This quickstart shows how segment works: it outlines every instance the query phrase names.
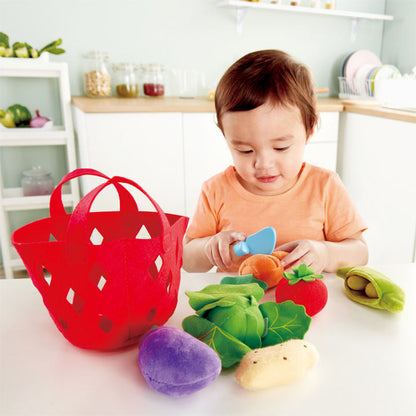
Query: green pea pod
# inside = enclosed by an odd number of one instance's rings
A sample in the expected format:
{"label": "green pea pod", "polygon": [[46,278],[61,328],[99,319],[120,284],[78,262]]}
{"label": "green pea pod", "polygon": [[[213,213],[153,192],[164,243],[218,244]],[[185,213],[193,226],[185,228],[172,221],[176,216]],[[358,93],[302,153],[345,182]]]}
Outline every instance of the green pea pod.
{"label": "green pea pod", "polygon": [[[399,312],[403,310],[405,301],[405,294],[403,290],[385,275],[380,272],[365,266],[359,266],[357,267],[344,267],[337,270],[336,274],[345,280],[344,285],[348,296],[354,301],[374,308],[387,310],[393,312]],[[363,282],[362,287],[358,285],[356,288],[352,282],[352,279]],[[369,291],[370,288],[374,294],[368,295]],[[372,287],[368,287],[369,283]]]}

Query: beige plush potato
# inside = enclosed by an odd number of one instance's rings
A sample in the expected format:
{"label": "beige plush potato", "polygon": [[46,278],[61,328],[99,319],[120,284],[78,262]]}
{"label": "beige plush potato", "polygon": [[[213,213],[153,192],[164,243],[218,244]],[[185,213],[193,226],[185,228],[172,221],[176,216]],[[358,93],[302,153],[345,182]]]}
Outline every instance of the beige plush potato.
{"label": "beige plush potato", "polygon": [[244,356],[236,372],[235,377],[238,383],[243,387],[250,390],[258,390],[292,382],[303,376],[310,369],[315,365],[318,359],[318,353],[315,347],[311,344],[303,340],[293,339],[280,344],[263,348],[253,350]]}

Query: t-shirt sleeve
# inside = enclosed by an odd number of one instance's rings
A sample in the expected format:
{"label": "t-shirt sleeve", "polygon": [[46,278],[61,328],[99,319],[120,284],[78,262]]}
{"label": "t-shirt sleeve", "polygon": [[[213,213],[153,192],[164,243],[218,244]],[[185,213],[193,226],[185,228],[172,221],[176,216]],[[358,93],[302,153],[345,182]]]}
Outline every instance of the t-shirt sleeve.
{"label": "t-shirt sleeve", "polygon": [[191,218],[188,228],[186,232],[186,236],[191,239],[205,237],[217,234],[217,216],[213,206],[214,202],[212,196],[206,183],[204,183],[202,187],[201,191],[194,214]]}
{"label": "t-shirt sleeve", "polygon": [[367,229],[367,225],[360,215],[338,174],[335,173],[329,178],[326,190],[326,194],[325,213],[326,221],[324,225],[325,236],[328,241],[338,242],[350,237],[358,232],[362,232]]}

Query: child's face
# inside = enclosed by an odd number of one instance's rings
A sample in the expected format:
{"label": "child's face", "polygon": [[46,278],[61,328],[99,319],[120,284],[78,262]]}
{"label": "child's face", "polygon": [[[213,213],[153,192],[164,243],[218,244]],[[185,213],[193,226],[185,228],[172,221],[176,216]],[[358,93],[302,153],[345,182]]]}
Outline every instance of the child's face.
{"label": "child's face", "polygon": [[266,103],[255,109],[247,111],[227,112],[222,117],[223,131],[235,165],[239,180],[243,187],[254,194],[263,195],[275,195],[280,194],[288,190],[295,184],[303,162],[305,146],[308,140],[298,107],[287,107],[277,106],[270,103]]}

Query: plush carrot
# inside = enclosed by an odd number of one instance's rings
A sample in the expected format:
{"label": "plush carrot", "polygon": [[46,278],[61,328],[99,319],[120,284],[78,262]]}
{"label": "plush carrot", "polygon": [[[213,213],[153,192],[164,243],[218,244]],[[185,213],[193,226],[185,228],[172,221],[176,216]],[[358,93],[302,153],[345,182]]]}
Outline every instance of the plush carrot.
{"label": "plush carrot", "polygon": [[276,251],[269,255],[259,254],[251,256],[244,260],[240,266],[239,271],[239,275],[253,274],[254,277],[267,283],[269,289],[276,286],[283,276],[284,270],[280,260],[289,253],[282,251]]}
{"label": "plush carrot", "polygon": [[277,304],[291,299],[296,304],[304,306],[307,314],[312,317],[323,309],[327,302],[328,296],[328,292],[326,286],[321,279],[324,276],[315,274],[313,268],[309,268],[304,264],[302,264],[298,267],[292,267],[293,273],[284,273],[284,278],[280,280],[276,288],[275,297]]}

